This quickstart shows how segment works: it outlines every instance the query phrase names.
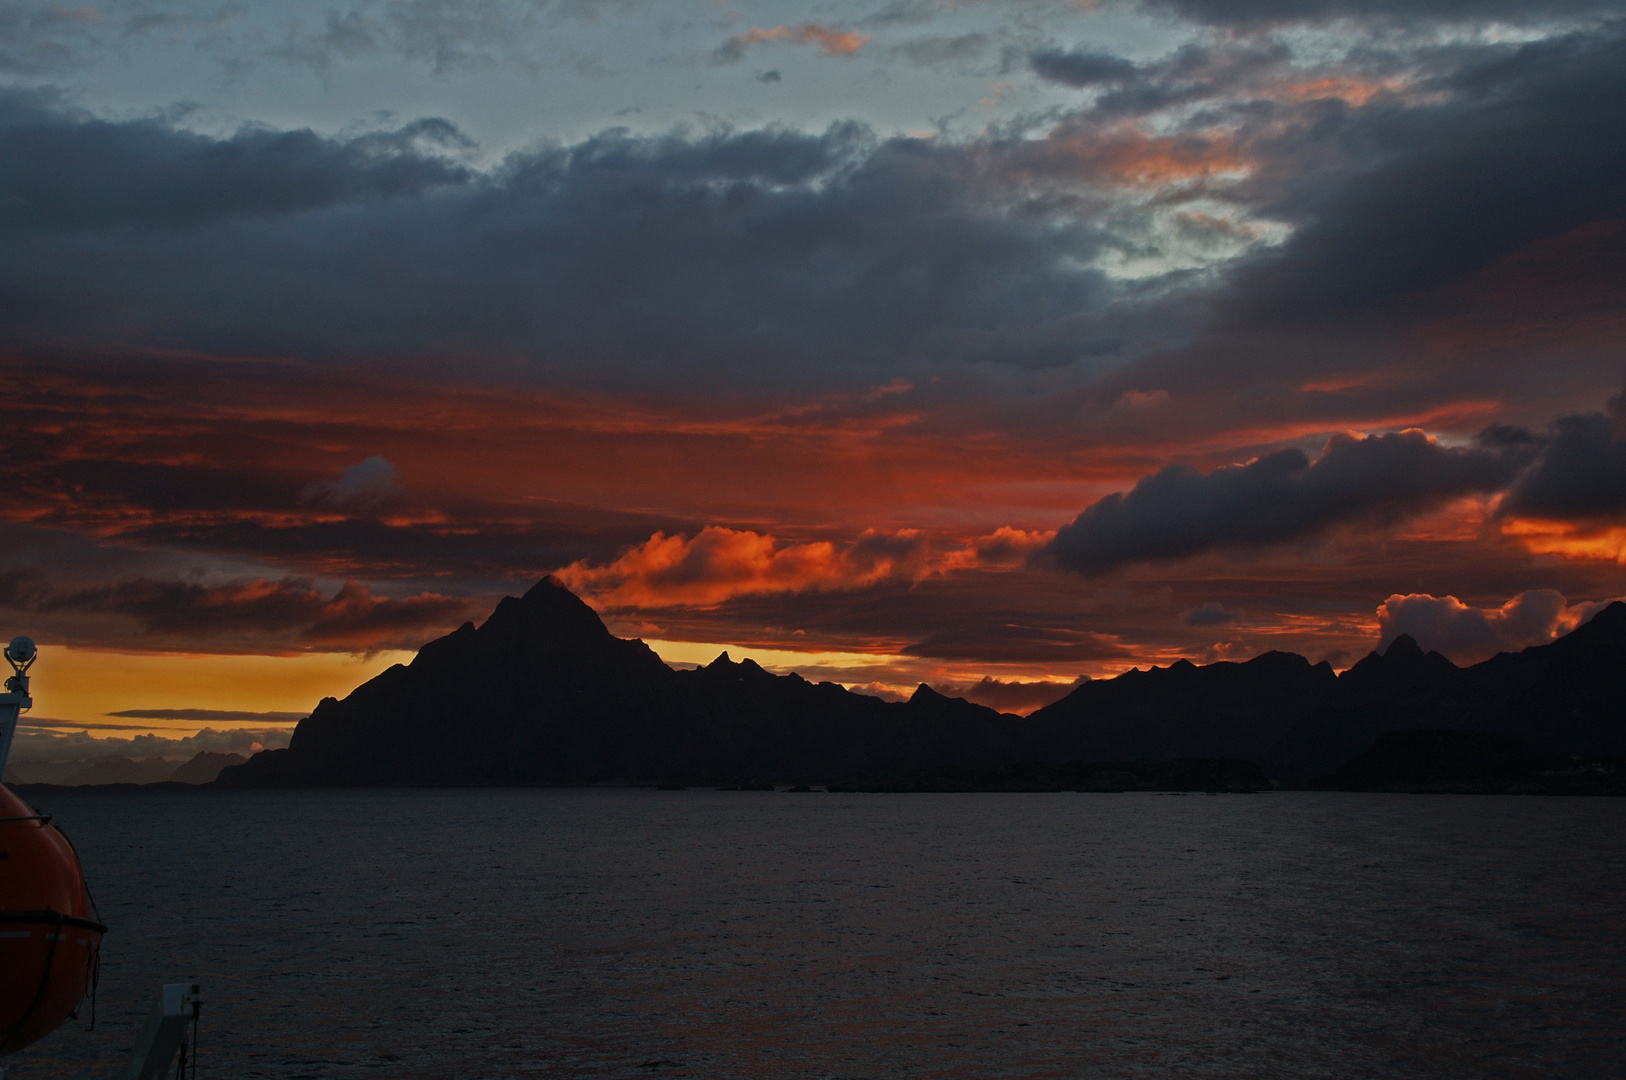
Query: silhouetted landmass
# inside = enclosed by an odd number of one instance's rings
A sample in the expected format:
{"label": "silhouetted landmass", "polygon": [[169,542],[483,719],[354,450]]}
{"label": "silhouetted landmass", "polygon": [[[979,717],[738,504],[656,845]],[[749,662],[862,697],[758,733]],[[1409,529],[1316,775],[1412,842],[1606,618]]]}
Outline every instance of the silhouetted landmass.
{"label": "silhouetted landmass", "polygon": [[1098,792],[1159,791],[1251,793],[1272,788],[1271,781],[1256,763],[1218,759],[1183,759],[1163,762],[1138,761],[1089,763],[1078,761],[1055,764],[1026,762],[995,768],[948,767],[901,770],[879,779],[832,784],[829,790],[845,792]]}
{"label": "silhouetted landmass", "polygon": [[247,760],[242,754],[200,751],[192,758],[175,769],[168,778],[172,781],[193,784],[208,784],[216,780],[220,771],[226,767],[243,764]]}
{"label": "silhouetted landmass", "polygon": [[1626,795],[1626,760],[1577,758],[1527,749],[1512,739],[1481,732],[1430,730],[1411,730],[1381,734],[1368,751],[1352,759],[1331,774],[1312,781],[1309,787],[1324,790],[1431,793]]}
{"label": "silhouetted landmass", "polygon": [[674,671],[641,642],[614,638],[591,609],[552,578],[518,598],[505,598],[482,627],[467,624],[338,700],[327,698],[298,726],[288,749],[265,751],[219,775],[223,786],[649,784],[735,787],[939,775],[948,784],[961,769],[1013,778],[1019,762],[1256,762],[1274,779],[1290,787],[1333,772],[1387,732],[1412,729],[1471,731],[1514,740],[1535,753],[1591,759],[1626,757],[1626,604],[1615,603],[1563,639],[1463,669],[1403,636],[1342,674],[1293,654],[1271,652],[1244,663],[1170,666],[1082,684],[1065,698],[1025,719],[938,694],[923,684],[907,703],[888,702],[722,657],[698,670]]}
{"label": "silhouetted landmass", "polygon": [[1219,663],[1201,667],[1182,661],[1164,668],[1084,684],[1063,700],[1031,714],[1030,756],[1041,760],[1218,757],[1256,761],[1283,784],[1298,784],[1330,772],[1367,749],[1385,732],[1418,729],[1472,731],[1501,736],[1538,752],[1585,758],[1626,757],[1626,604],[1616,602],[1564,638],[1461,669],[1436,652],[1424,653],[1410,636],[1401,635],[1381,654],[1374,652],[1340,675],[1291,653],[1270,652],[1244,663]]}
{"label": "silhouetted landmass", "polygon": [[890,768],[1002,760],[1011,750],[1016,718],[921,687],[909,702],[893,703],[792,675],[774,676],[750,660],[735,662],[725,653],[705,668],[675,672],[642,642],[615,638],[588,606],[550,578],[519,598],[505,598],[479,629],[470,624],[422,648],[410,665],[392,667],[341,700],[325,699],[299,724],[287,749],[260,752],[244,765],[222,771],[220,783],[230,785],[488,785],[654,783],[700,786],[807,782],[884,772]]}

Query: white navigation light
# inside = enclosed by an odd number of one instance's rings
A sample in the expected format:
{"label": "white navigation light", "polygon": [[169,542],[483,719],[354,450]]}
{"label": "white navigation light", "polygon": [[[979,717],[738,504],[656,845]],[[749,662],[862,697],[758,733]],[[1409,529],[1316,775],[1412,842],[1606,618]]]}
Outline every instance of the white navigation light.
{"label": "white navigation light", "polygon": [[36,646],[33,640],[26,636],[18,636],[12,639],[5,651],[6,657],[15,664],[26,666],[32,662],[37,654]]}

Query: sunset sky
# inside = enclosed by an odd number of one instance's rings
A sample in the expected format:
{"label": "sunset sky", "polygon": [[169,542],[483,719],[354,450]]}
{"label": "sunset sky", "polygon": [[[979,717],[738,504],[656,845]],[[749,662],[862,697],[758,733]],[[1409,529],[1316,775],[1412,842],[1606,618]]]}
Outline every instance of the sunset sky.
{"label": "sunset sky", "polygon": [[0,635],[34,635],[37,733],[277,729],[550,572],[673,664],[731,654],[880,693],[908,693],[918,682],[1025,713],[1083,675],[1289,649],[1343,668],[1402,630],[1462,663],[1553,639],[1626,588],[1626,0],[874,0],[807,4],[626,0],[329,0],[243,6],[221,0],[0,1],[0,585]]}

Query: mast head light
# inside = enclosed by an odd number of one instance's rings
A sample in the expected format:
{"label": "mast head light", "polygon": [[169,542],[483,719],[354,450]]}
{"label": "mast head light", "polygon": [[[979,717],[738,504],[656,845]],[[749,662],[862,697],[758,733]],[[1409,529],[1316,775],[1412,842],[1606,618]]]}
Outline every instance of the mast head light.
{"label": "mast head light", "polygon": [[19,675],[25,672],[37,657],[37,649],[33,640],[26,636],[14,637],[4,651],[5,658]]}

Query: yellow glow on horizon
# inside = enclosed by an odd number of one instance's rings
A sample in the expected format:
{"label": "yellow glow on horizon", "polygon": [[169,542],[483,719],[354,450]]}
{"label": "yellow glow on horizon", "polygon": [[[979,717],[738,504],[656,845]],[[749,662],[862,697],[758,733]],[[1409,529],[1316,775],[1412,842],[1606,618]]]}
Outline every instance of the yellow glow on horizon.
{"label": "yellow glow on horizon", "polygon": [[120,723],[141,725],[155,731],[195,731],[204,727],[224,728],[272,726],[262,721],[195,722],[168,720],[109,719],[108,713],[134,709],[196,709],[308,713],[323,696],[343,697],[393,664],[411,661],[413,652],[392,651],[365,658],[335,653],[314,653],[289,656],[182,654],[120,652],[45,645],[31,673],[32,716],[78,724]]}

